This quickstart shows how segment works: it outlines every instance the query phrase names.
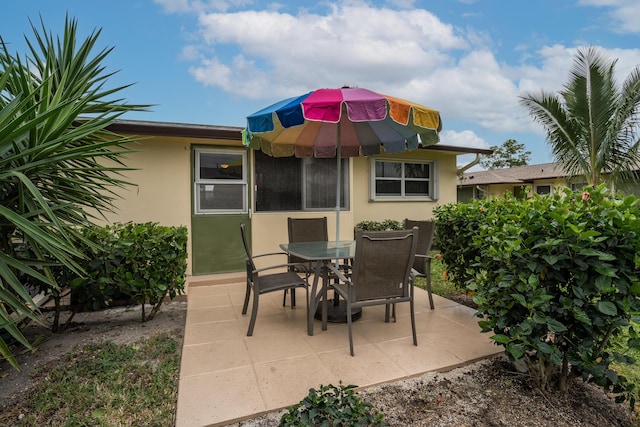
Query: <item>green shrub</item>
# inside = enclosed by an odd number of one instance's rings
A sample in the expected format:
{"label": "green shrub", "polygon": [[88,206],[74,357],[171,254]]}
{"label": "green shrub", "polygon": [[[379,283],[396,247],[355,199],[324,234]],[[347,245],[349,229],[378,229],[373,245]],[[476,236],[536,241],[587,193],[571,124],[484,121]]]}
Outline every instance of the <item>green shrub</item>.
{"label": "green shrub", "polygon": [[[463,261],[467,269],[459,274],[465,278],[467,287],[475,292],[474,300],[478,305],[479,323],[484,332],[493,332],[492,340],[503,346],[511,359],[524,361],[535,384],[542,390],[556,388],[565,392],[574,377],[579,377],[619,394],[618,401],[628,398],[632,407],[635,402],[635,386],[609,368],[612,362],[633,363],[633,359],[618,352],[614,341],[628,332],[627,348],[640,348],[639,332],[630,323],[640,312],[640,211],[637,198],[630,196],[620,199],[613,197],[604,186],[574,193],[567,189],[552,196],[537,196],[522,201],[508,197],[470,204],[459,209],[448,207],[442,210],[449,216],[470,213],[469,224],[464,225],[464,218],[456,218],[464,235],[459,241],[468,246],[458,248],[465,254],[472,254],[473,258]],[[453,240],[459,236],[451,232]],[[452,255],[443,253],[443,259]]]}
{"label": "green shrub", "polygon": [[375,231],[398,230],[403,230],[403,223],[399,221],[390,219],[387,219],[382,221],[362,221],[356,224],[356,229],[361,229],[367,231]]}
{"label": "green shrub", "polygon": [[466,285],[475,276],[474,264],[480,260],[483,255],[483,245],[474,246],[473,241],[480,231],[480,225],[488,225],[486,212],[489,208],[499,216],[500,212],[505,211],[514,203],[519,202],[508,194],[503,198],[488,200],[475,200],[469,203],[455,203],[436,207],[433,212],[436,219],[435,224],[434,242],[433,246],[439,249],[442,261],[445,265],[448,279],[452,281],[455,287],[461,290],[466,289]]}
{"label": "green shrub", "polygon": [[[76,302],[86,309],[94,310],[106,307],[118,298],[123,298],[142,305],[142,321],[149,320],[155,316],[166,296],[172,298],[184,292],[187,250],[187,227],[167,227],[152,223],[137,224],[129,222],[105,227],[96,226],[85,230],[84,235],[92,243],[85,248],[88,261],[86,269],[87,275],[83,277],[74,277],[70,271],[66,272]],[[153,306],[148,316],[145,315],[145,303]]]}
{"label": "green shrub", "polygon": [[340,383],[339,387],[331,385],[325,386],[321,385],[319,390],[311,388],[307,397],[297,404],[289,408],[287,413],[282,416],[280,422],[280,427],[320,426],[332,427],[383,426],[389,426],[383,419],[384,415],[380,412],[374,409],[370,403],[362,401],[354,392],[356,386],[352,385],[345,386]]}

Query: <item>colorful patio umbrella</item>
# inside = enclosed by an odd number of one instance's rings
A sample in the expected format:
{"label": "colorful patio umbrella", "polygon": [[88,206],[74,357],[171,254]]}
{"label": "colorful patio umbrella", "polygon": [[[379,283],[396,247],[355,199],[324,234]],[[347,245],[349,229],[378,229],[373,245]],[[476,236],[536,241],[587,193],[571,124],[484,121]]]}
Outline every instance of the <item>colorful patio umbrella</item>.
{"label": "colorful patio umbrella", "polygon": [[[299,157],[336,158],[339,172],[341,158],[401,152],[436,143],[442,126],[439,112],[430,108],[398,98],[385,95],[362,88],[343,87],[331,89],[319,89],[300,96],[283,100],[248,116],[247,125],[243,132],[243,141],[245,145],[275,157]],[[336,240],[339,240],[340,176],[338,172],[336,191]]]}

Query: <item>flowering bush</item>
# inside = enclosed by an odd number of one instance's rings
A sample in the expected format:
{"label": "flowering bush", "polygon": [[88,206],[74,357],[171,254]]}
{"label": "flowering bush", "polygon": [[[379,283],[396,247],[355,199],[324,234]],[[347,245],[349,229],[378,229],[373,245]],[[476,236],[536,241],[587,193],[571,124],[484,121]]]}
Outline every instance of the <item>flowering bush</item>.
{"label": "flowering bush", "polygon": [[[537,196],[522,201],[509,197],[440,208],[437,215],[439,228],[441,215],[449,237],[464,246],[440,245],[448,269],[461,284],[474,291],[474,300],[478,305],[479,324],[484,332],[493,332],[492,340],[503,346],[511,359],[523,361],[536,385],[543,391],[554,387],[564,392],[573,378],[578,377],[619,393],[619,401],[628,398],[633,406],[635,399],[634,386],[609,368],[611,362],[633,363],[632,359],[616,351],[611,340],[625,334],[629,336],[627,347],[640,347],[640,337],[631,322],[640,311],[640,208],[634,195],[616,200],[603,185],[576,193],[567,189],[552,196]],[[459,266],[449,264],[449,259],[459,260],[460,255],[464,257]],[[442,239],[443,233],[438,227],[437,234]]]}
{"label": "flowering bush", "polygon": [[361,229],[367,231],[376,231],[397,230],[401,230],[403,227],[403,223],[399,221],[391,219],[387,219],[382,221],[362,221],[356,224],[355,229]]}

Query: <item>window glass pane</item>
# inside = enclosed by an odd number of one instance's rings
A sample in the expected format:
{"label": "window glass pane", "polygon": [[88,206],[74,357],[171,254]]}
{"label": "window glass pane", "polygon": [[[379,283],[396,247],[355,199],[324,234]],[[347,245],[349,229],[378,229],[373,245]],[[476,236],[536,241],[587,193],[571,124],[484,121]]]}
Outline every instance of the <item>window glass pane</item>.
{"label": "window glass pane", "polygon": [[400,180],[382,180],[378,179],[376,182],[376,195],[381,196],[401,196],[401,184],[402,184]]}
{"label": "window glass pane", "polygon": [[384,178],[388,178],[393,177],[398,178],[402,177],[402,163],[398,162],[376,162],[376,177]]}
{"label": "window glass pane", "polygon": [[540,185],[536,187],[536,192],[537,194],[546,195],[551,193],[551,186],[549,185]]}
{"label": "window glass pane", "polygon": [[528,195],[528,187],[526,186],[514,186],[513,189],[513,194],[515,198],[520,199],[525,199]]}
{"label": "window glass pane", "polygon": [[375,168],[375,192],[374,197],[415,198],[431,198],[434,191],[433,185],[434,179],[433,175],[435,171],[433,162],[411,162],[395,161],[377,160],[373,163]]}
{"label": "window glass pane", "polygon": [[298,211],[302,209],[302,190],[301,186],[302,178],[302,160],[294,157],[272,157],[265,154],[260,151],[255,151],[255,161],[256,211]]}
{"label": "window glass pane", "polygon": [[588,185],[586,182],[575,182],[577,183],[572,183],[571,186],[572,191],[582,190],[584,187]]}
{"label": "window glass pane", "polygon": [[462,203],[466,203],[471,202],[474,198],[474,188],[472,187],[461,187],[463,188],[458,188],[457,193],[457,202]]}
{"label": "window glass pane", "polygon": [[209,179],[218,180],[243,180],[243,157],[241,154],[225,153],[200,153],[199,157],[200,163],[199,176],[201,180]]}
{"label": "window glass pane", "polygon": [[407,180],[405,183],[405,194],[408,196],[429,196],[429,185],[428,181],[413,181]]}
{"label": "window glass pane", "polygon": [[[336,202],[336,182],[337,178],[336,169],[337,164],[336,159],[297,158],[291,157],[276,158],[268,156],[260,151],[255,151],[255,165],[256,211],[281,211],[326,210],[335,208]],[[348,209],[349,194],[349,162],[347,158],[341,162],[342,168],[341,205],[344,209]],[[303,194],[306,199],[303,204]]]}
{"label": "window glass pane", "polygon": [[429,164],[423,164],[405,163],[405,178],[429,178]]}
{"label": "window glass pane", "polygon": [[[336,171],[337,163],[336,159],[308,158],[304,159],[305,165],[305,204],[307,209],[321,209],[334,208],[336,205],[336,193],[337,175]],[[344,159],[341,163],[342,177],[341,175],[340,205],[342,209],[347,208],[346,201],[349,200],[348,163],[348,159]]]}
{"label": "window glass pane", "polygon": [[198,197],[200,210],[243,210],[244,206],[244,190],[245,186],[242,184],[198,184]]}

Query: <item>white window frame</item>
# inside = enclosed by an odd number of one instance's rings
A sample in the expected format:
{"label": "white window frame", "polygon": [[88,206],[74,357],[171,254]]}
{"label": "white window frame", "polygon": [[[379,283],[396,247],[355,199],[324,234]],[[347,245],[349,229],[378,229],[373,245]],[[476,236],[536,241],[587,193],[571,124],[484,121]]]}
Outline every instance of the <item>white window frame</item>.
{"label": "white window frame", "polygon": [[[370,158],[370,171],[369,175],[370,181],[370,200],[375,201],[437,201],[439,198],[439,165],[437,161],[433,160],[403,159],[385,158]],[[402,177],[397,179],[402,181],[401,191],[401,195],[385,196],[376,194],[376,162],[383,162],[402,163],[403,167]],[[404,183],[406,179],[404,176],[404,164],[429,164],[430,176],[426,179],[428,182],[429,196],[410,195],[406,195]]]}
{"label": "white window frame", "polygon": [[[194,211],[196,215],[211,214],[229,214],[248,213],[248,199],[247,195],[248,187],[248,168],[247,155],[246,151],[209,147],[205,148],[194,148],[194,184],[193,191]],[[242,156],[242,179],[234,181],[228,180],[204,179],[200,177],[200,168],[201,154],[230,154]],[[200,185],[217,185],[215,184],[234,185],[242,186],[242,193],[243,207],[240,209],[205,209],[200,207],[200,199],[198,191]]]}

